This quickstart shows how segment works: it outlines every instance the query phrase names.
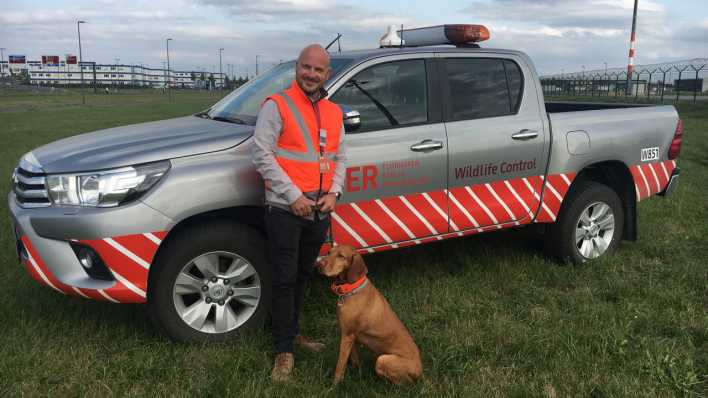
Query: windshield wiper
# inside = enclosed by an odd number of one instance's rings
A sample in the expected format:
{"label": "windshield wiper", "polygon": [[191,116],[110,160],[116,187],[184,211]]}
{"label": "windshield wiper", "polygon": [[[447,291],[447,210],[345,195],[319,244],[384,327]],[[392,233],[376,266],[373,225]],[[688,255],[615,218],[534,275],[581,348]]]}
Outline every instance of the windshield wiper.
{"label": "windshield wiper", "polygon": [[227,123],[239,124],[248,125],[248,123],[241,119],[234,117],[213,116],[209,118],[216,121],[229,122]]}
{"label": "windshield wiper", "polygon": [[210,111],[208,110],[204,110],[206,111],[199,112],[195,114],[194,115],[194,116],[206,119],[211,119],[211,118],[208,113]]}
{"label": "windshield wiper", "polygon": [[368,82],[362,82],[360,83],[354,79],[351,79],[348,84],[350,84],[357,88],[358,90],[373,102],[376,107],[380,110],[392,125],[398,125],[399,123],[388,109],[379,101],[371,94],[360,85]]}

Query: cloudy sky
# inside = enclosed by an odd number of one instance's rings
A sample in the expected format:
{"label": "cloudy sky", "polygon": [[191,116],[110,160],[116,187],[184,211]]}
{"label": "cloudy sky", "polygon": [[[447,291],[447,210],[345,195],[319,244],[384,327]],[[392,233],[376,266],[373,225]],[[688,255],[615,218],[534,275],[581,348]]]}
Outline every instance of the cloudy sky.
{"label": "cloudy sky", "polygon": [[[5,48],[4,54],[23,54],[34,60],[43,55],[78,54],[76,22],[79,18],[87,23],[81,26],[83,58],[99,62],[142,63],[158,68],[165,59],[165,38],[170,37],[170,60],[175,70],[210,70],[219,68],[219,48],[224,48],[222,65],[234,64],[237,75],[254,74],[256,54],[262,69],[282,60],[293,59],[301,47],[311,42],[327,43],[338,33],[343,33],[342,50],[376,47],[387,25],[396,24],[413,27],[451,23],[483,23],[491,30],[492,39],[483,46],[523,50],[531,56],[540,72],[551,73],[605,68],[603,62],[619,67],[626,66],[633,0],[449,0],[437,2],[417,0],[139,0],[126,1],[112,0],[4,0],[0,17],[0,46]],[[708,58],[708,0],[639,0],[637,64],[646,64],[694,58]]]}

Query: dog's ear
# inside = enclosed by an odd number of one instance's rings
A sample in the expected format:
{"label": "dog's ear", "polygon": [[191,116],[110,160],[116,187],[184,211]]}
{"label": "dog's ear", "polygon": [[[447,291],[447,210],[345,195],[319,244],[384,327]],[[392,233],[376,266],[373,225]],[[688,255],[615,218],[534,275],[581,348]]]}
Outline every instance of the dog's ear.
{"label": "dog's ear", "polygon": [[351,263],[347,271],[347,282],[352,283],[367,274],[368,270],[363,260],[362,256],[358,253],[354,252],[351,258]]}

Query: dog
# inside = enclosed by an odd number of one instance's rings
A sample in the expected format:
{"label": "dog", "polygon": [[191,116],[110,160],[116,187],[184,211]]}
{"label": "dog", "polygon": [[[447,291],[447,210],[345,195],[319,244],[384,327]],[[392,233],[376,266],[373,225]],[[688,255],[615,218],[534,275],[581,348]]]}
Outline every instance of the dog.
{"label": "dog", "polygon": [[396,385],[405,385],[414,383],[422,376],[422,365],[418,348],[409,332],[394,312],[387,301],[366,276],[368,271],[362,257],[350,246],[336,246],[317,264],[320,272],[324,275],[335,279],[331,289],[338,295],[337,314],[341,333],[339,355],[334,375],[334,384],[339,384],[343,379],[347,363],[350,358],[353,366],[358,367],[360,363],[357,345],[361,344],[377,355],[375,370],[378,375]]}

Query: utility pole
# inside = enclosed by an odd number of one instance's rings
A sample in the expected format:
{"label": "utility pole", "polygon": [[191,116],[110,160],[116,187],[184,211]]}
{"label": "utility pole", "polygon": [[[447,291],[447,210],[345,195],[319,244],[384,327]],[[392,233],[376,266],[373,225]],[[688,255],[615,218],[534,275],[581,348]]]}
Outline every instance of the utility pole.
{"label": "utility pole", "polygon": [[220,48],[219,51],[219,77],[221,80],[221,90],[223,91],[224,82],[223,78],[222,69],[222,53],[224,49],[225,48]]}
{"label": "utility pole", "polygon": [[255,58],[256,61],[255,66],[255,74],[257,77],[258,73],[258,59],[260,55],[256,55]]}
{"label": "utility pole", "polygon": [[168,93],[168,98],[171,103],[172,100],[171,87],[170,83],[171,77],[170,69],[169,48],[169,43],[172,39],[167,37],[166,41],[166,45],[167,65],[167,79],[166,81]]}
{"label": "utility pole", "polygon": [[631,95],[631,84],[634,65],[634,61],[636,46],[636,27],[638,4],[638,0],[634,0],[633,19],[632,24],[632,28],[630,40],[629,59],[627,70],[627,75],[626,90],[625,95]]}
{"label": "utility pole", "polygon": [[78,40],[79,48],[79,65],[81,80],[81,84],[82,102],[85,106],[86,100],[85,102],[84,80],[82,60],[82,50],[80,32],[80,24],[82,24],[86,22],[84,21],[78,20],[77,23]]}

